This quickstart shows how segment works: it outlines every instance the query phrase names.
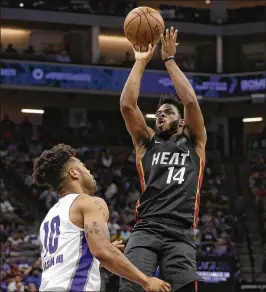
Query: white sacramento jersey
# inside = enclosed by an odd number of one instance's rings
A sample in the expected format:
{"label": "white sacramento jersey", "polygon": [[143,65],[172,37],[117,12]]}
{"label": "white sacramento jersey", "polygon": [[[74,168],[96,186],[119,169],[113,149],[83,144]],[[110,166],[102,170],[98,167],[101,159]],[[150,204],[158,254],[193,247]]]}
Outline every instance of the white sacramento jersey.
{"label": "white sacramento jersey", "polygon": [[99,267],[100,265],[98,260],[92,256],[86,241],[84,230],[78,227],[71,222],[69,216],[70,208],[73,202],[80,194],[70,194],[58,200],[60,201],[52,207],[46,216],[40,227],[40,238],[42,245],[42,266],[43,270],[40,291],[73,291],[77,292],[86,291],[100,291],[100,283],[101,285]]}

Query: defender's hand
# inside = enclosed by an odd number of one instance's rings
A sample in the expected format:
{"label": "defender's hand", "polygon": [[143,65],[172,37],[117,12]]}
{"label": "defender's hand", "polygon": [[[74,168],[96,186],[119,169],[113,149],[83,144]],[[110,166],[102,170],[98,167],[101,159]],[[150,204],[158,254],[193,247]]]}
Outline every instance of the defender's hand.
{"label": "defender's hand", "polygon": [[177,38],[178,30],[174,30],[174,29],[172,26],[169,32],[169,29],[166,29],[165,38],[162,33],[161,35],[161,39],[162,47],[161,54],[162,52],[162,58],[163,60],[171,56],[175,56],[176,52],[176,46],[178,45],[177,40]]}
{"label": "defender's hand", "polygon": [[150,292],[166,292],[171,291],[171,285],[159,279],[154,277],[150,277],[146,283],[143,287],[144,290]]}
{"label": "defender's hand", "polygon": [[142,52],[140,46],[133,46],[133,50],[135,55],[135,59],[142,62],[146,64],[150,61],[154,52],[156,45],[154,46],[153,47],[150,43],[147,50],[147,51]]}
{"label": "defender's hand", "polygon": [[125,247],[125,245],[124,245],[122,240],[118,241],[116,241],[112,242],[113,245],[121,251],[124,251]]}

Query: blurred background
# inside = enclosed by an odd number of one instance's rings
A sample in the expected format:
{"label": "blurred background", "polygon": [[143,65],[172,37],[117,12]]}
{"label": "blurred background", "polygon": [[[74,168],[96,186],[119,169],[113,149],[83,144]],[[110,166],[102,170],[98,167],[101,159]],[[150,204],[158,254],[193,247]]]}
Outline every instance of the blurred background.
{"label": "blurred background", "polygon": [[[49,189],[36,187],[32,180],[32,161],[42,150],[62,141],[80,150],[81,156],[98,181],[99,195],[107,201],[110,211],[109,227],[112,240],[121,239],[126,243],[133,225],[135,204],[141,192],[135,167],[135,154],[119,110],[119,96],[135,59],[130,45],[123,35],[123,21],[129,11],[140,5],[150,6],[160,11],[168,27],[172,25],[179,30],[179,44],[176,59],[180,67],[186,74],[194,88],[204,115],[208,134],[207,161],[201,196],[200,218],[195,232],[198,272],[207,282],[200,285],[200,291],[264,291],[266,287],[266,113],[265,93],[266,39],[266,17],[265,0],[218,0],[177,1],[81,0],[1,0],[1,54],[0,128],[1,206],[0,224],[1,260],[1,291],[38,291],[41,277],[40,246],[38,231],[41,220],[57,200],[57,194]],[[174,89],[161,59],[159,46],[143,78],[139,103],[149,125],[153,126],[153,117],[160,94],[175,94]],[[103,269],[102,274],[102,291],[118,291],[118,278]]]}

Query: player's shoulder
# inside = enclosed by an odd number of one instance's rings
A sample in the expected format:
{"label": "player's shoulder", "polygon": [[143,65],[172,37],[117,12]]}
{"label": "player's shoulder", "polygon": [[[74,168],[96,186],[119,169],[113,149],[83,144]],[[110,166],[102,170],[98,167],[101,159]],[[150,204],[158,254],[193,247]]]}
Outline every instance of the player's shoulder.
{"label": "player's shoulder", "polygon": [[102,198],[83,194],[76,198],[76,204],[80,206],[79,207],[83,209],[92,210],[96,208],[105,208],[109,209],[108,208],[106,203]]}

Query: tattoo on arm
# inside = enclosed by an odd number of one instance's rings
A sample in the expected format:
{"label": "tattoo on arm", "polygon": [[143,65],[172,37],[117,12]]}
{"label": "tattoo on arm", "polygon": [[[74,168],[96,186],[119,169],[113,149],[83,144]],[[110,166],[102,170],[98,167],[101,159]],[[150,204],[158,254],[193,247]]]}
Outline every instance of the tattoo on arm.
{"label": "tattoo on arm", "polygon": [[126,257],[112,244],[111,244],[109,236],[109,231],[102,227],[97,221],[94,221],[90,224],[86,224],[84,230],[85,228],[85,235],[87,240],[89,241],[89,236],[94,234],[98,236],[101,240],[107,240],[107,245],[106,247],[113,253],[121,259],[126,266],[128,266],[130,263]]}
{"label": "tattoo on arm", "polygon": [[95,200],[94,202],[97,206],[98,210],[101,211],[105,219],[108,220],[109,216],[109,213],[108,209],[103,206],[98,200]]}
{"label": "tattoo on arm", "polygon": [[101,239],[108,239],[109,241],[109,231],[102,227],[101,228],[100,224],[96,222],[98,221],[93,221],[90,225],[86,224],[84,230],[85,228],[85,234],[88,241],[89,235],[89,234],[91,235],[95,234]]}

